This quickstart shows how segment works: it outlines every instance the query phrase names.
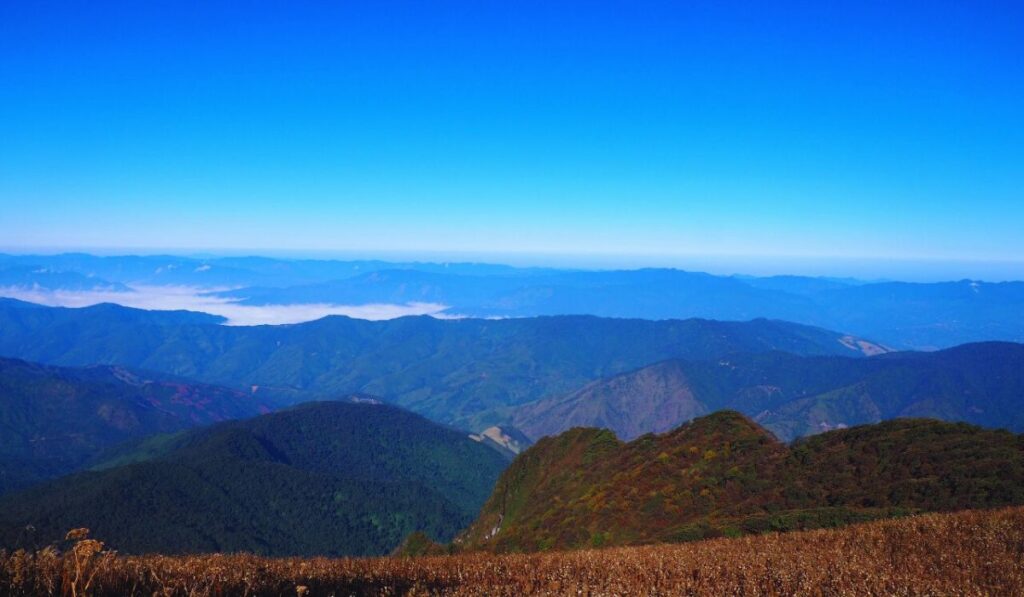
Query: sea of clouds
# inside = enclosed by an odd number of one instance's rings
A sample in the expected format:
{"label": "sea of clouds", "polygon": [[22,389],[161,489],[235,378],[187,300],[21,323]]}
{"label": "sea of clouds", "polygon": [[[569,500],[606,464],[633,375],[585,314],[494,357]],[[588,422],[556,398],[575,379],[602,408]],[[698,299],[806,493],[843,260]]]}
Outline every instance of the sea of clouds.
{"label": "sea of clouds", "polygon": [[255,306],[239,304],[237,300],[210,294],[218,289],[177,286],[133,286],[129,292],[100,290],[74,291],[19,287],[0,288],[1,296],[49,306],[82,307],[103,303],[115,303],[123,306],[151,310],[182,310],[197,311],[226,317],[226,325],[288,324],[316,320],[332,314],[367,320],[385,320],[404,316],[425,315],[441,318],[454,318],[444,313],[446,305],[431,303],[343,305],[337,304],[300,304]]}

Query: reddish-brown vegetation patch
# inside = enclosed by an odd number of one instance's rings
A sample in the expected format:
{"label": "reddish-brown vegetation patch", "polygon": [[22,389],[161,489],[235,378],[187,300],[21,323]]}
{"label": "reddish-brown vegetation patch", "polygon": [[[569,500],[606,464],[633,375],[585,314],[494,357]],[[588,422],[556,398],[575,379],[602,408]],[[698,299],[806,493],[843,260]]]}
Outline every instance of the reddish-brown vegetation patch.
{"label": "reddish-brown vegetation patch", "polygon": [[416,558],[340,559],[268,559],[245,555],[113,557],[79,534],[62,554],[50,549],[35,553],[0,553],[0,593],[15,595],[63,594],[118,595],[377,595],[422,594],[476,595],[577,594],[606,595],[642,594],[713,595],[1024,595],[1024,507],[999,510],[926,515],[871,523],[839,529],[712,540],[694,543],[520,555],[470,554]]}

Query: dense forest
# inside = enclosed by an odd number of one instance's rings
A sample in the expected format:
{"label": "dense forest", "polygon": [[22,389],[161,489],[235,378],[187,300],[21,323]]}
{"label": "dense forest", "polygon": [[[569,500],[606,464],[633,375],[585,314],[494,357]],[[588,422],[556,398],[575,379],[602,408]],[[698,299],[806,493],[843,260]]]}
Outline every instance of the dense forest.
{"label": "dense forest", "polygon": [[508,462],[498,451],[409,412],[386,405],[340,402],[309,404],[253,419],[220,424],[173,437],[162,450],[150,448],[142,458],[119,457],[130,464],[81,473],[0,498],[0,544],[11,548],[44,544],[61,537],[69,528],[86,526],[125,553],[159,552],[166,553],[247,551],[268,555],[380,555],[392,551],[407,534],[420,529],[436,540],[448,540],[472,521]]}
{"label": "dense forest", "polygon": [[142,439],[152,434],[173,432],[195,426],[255,415],[266,407],[259,399],[241,391],[198,383],[166,375],[127,370],[121,367],[103,366],[76,368],[46,366],[13,359],[0,358],[0,494],[78,470],[104,457],[105,452],[124,442]]}
{"label": "dense forest", "polygon": [[550,395],[572,391],[593,380],[670,358],[713,359],[732,353],[778,350],[799,354],[861,356],[864,350],[840,333],[781,321],[724,322],[698,319],[653,321],[571,316],[495,320],[474,319],[442,320],[424,316],[372,322],[335,316],[301,324],[270,326],[223,326],[218,318],[184,312],[154,312],[107,305],[79,309],[51,308],[0,298],[0,355],[59,365],[116,364],[171,374],[250,391],[257,397],[283,405],[359,392],[372,394],[441,422],[476,431],[503,422],[509,408]]}

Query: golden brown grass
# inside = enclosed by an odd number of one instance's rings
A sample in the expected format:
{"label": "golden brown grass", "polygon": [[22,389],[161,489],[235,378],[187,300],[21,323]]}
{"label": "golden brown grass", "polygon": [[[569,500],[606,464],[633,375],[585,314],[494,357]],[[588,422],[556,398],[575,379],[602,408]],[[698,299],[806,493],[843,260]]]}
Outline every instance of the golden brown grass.
{"label": "golden brown grass", "polygon": [[500,595],[548,594],[621,595],[1024,595],[1024,507],[999,510],[936,514],[870,523],[841,529],[712,540],[696,543],[524,555],[469,554],[418,558],[334,559],[272,559],[243,555],[113,557],[93,544],[77,549],[84,537],[63,553],[50,549],[34,553],[0,553],[0,594],[25,595],[384,595],[407,594]]}

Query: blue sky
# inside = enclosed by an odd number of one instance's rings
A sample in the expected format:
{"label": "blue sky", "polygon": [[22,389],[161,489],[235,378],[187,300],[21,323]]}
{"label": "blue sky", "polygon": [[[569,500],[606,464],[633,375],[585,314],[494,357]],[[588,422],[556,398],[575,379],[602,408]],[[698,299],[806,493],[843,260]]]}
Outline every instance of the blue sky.
{"label": "blue sky", "polygon": [[676,256],[704,255],[790,259],[1003,262],[1014,268],[1024,261],[1024,15],[1021,3],[956,2],[742,3],[620,2],[377,2],[362,3],[180,2],[3,2],[0,7],[0,244],[9,250],[48,248],[358,251],[605,256],[666,265]]}

